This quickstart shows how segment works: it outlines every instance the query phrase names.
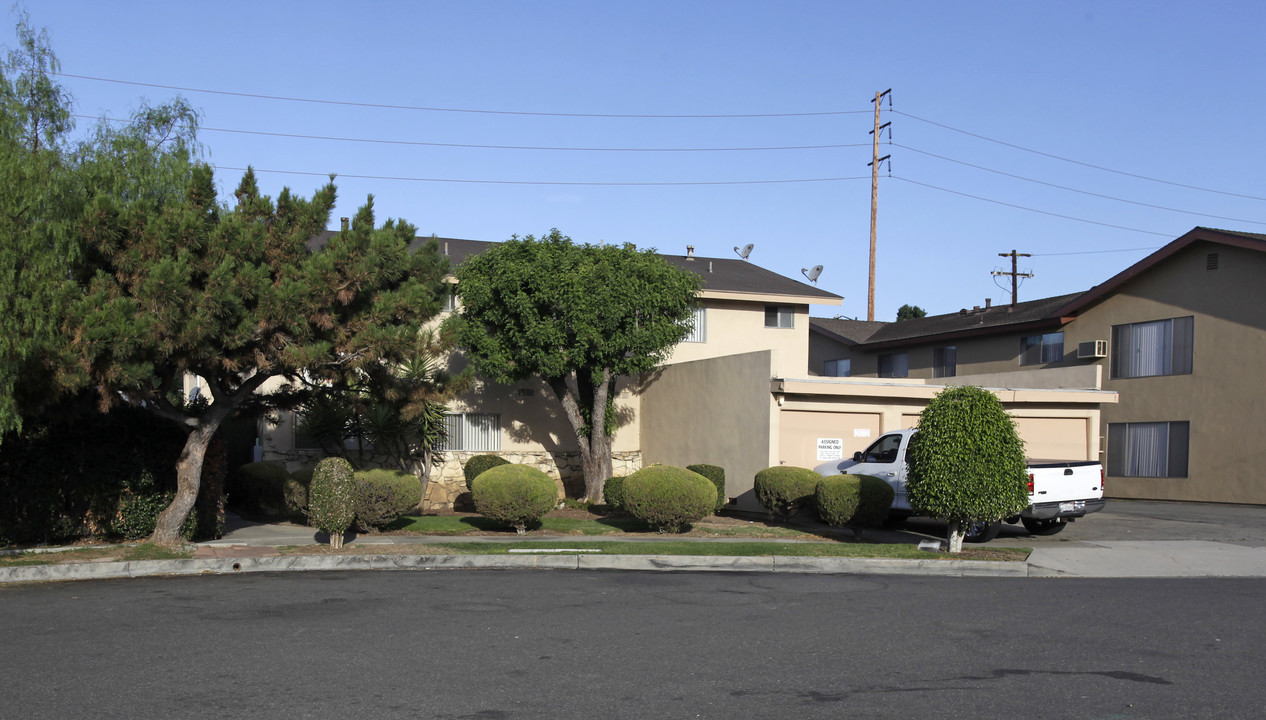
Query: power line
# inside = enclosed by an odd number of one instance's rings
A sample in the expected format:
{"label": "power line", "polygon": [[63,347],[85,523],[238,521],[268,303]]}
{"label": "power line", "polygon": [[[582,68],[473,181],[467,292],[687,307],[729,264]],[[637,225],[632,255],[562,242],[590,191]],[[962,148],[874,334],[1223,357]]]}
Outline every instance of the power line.
{"label": "power line", "polygon": [[1032,257],[1045,257],[1068,256],[1087,255],[1145,251],[1150,252],[1160,249],[1160,246],[1154,247],[1132,248],[1108,250],[1054,253],[1033,253]]}
{"label": "power line", "polygon": [[[760,151],[812,150],[858,147],[869,147],[871,143],[804,145],[784,146],[655,148],[617,147],[531,146],[452,143],[314,135],[199,126],[197,130],[202,131],[259,136],[328,141],[397,145],[478,149],[553,151],[618,152],[713,152]],[[88,115],[72,114],[75,118],[103,120],[110,122],[127,122],[127,120]]]}
{"label": "power line", "polygon": [[1164,237],[1171,237],[1170,234],[1144,230],[1111,224],[1027,207],[949,189],[893,175],[894,179],[948,193],[962,196],[1012,208],[1100,226]]}
{"label": "power line", "polygon": [[949,162],[1012,178],[1045,186],[1094,197],[1150,208],[1185,214],[1243,223],[1266,225],[1266,222],[1217,215],[1173,208],[1126,199],[1078,189],[1009,173],[1002,171],[940,155],[897,143],[890,143],[894,146]]}
{"label": "power line", "polygon": [[1056,155],[1009,143],[933,121],[900,111],[893,110],[893,112],[925,123],[997,144],[1054,159],[1102,171],[1182,188],[1247,199],[1266,201],[1266,197],[1262,197],[1219,190],[1175,182],[1117,170]]}
{"label": "power line", "polygon": [[[356,179],[441,183],[552,186],[710,186],[813,183],[859,180],[869,179],[869,176],[809,178],[765,180],[716,181],[637,182],[550,181],[502,180],[435,178],[351,174],[335,173],[337,177]],[[257,168],[253,168],[255,172],[323,177],[330,177],[331,173]],[[215,164],[217,170],[244,171],[248,168]]]}
{"label": "power line", "polygon": [[869,110],[732,114],[629,114],[541,112],[420,106],[284,96],[150,83],[59,72],[55,72],[59,76],[92,81],[171,90],[270,100],[385,109],[437,112],[523,116],[628,119],[731,119],[832,116],[869,113]]}

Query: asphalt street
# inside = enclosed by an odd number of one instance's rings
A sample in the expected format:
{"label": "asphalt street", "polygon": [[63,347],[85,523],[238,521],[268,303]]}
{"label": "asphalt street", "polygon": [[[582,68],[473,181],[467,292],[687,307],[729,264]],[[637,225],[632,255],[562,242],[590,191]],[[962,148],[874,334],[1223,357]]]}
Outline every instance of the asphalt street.
{"label": "asphalt street", "polygon": [[269,718],[902,718],[1260,718],[1266,699],[1260,667],[1266,640],[1266,579],[1021,579],[682,573],[506,571],[500,570],[289,573],[98,581],[0,587],[0,718]]}

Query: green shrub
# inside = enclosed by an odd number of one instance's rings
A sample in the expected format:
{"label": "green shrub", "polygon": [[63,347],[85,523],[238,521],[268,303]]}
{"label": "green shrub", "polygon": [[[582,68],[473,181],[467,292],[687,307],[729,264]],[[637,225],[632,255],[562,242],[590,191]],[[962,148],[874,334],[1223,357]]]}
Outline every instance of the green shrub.
{"label": "green shrub", "polygon": [[665,532],[678,532],[684,527],[712,513],[716,500],[716,489],[712,482],[698,473],[679,467],[656,465],[635,472],[624,479],[621,497],[624,509],[632,515]]}
{"label": "green shrub", "polygon": [[754,488],[757,499],[771,514],[776,520],[786,520],[794,514],[811,508],[820,476],[812,470],[789,466],[773,466],[757,473],[754,480]]}
{"label": "green shrub", "polygon": [[815,498],[818,514],[822,521],[832,526],[849,527],[860,537],[862,529],[876,527],[882,524],[895,496],[893,489],[888,483],[877,477],[857,475],[839,475],[822,478],[817,485]]}
{"label": "green shrub", "polygon": [[[147,472],[143,472],[140,477],[126,483],[124,490],[119,500],[118,511],[111,528],[111,535],[129,540],[138,540],[150,536],[155,529],[159,515],[174,499],[175,493],[171,491],[163,491],[154,477]],[[181,535],[187,540],[193,538],[198,524],[197,514],[191,511],[181,527]]]}
{"label": "green shrub", "polygon": [[689,465],[685,468],[699,474],[710,480],[716,488],[717,497],[714,510],[714,514],[720,512],[727,500],[725,471],[723,467],[707,464],[696,464]]}
{"label": "green shrub", "polygon": [[617,509],[623,509],[623,499],[622,499],[624,476],[610,477],[604,482],[603,489],[603,499],[606,504]]}
{"label": "green shrub", "polygon": [[353,504],[357,528],[363,532],[376,532],[416,507],[421,499],[421,482],[416,476],[399,470],[385,469],[371,469],[354,473]]}
{"label": "green shrub", "polygon": [[339,549],[343,544],[343,535],[352,524],[354,517],[352,497],[354,482],[354,474],[352,466],[346,459],[334,457],[322,460],[314,470],[310,491],[308,516],[310,524],[317,529],[330,533],[330,545]]}
{"label": "green shrub", "polygon": [[524,465],[503,464],[492,467],[477,475],[471,492],[477,512],[491,519],[511,525],[520,534],[524,533],[528,524],[535,522],[558,505],[558,492],[554,479],[538,469]]}
{"label": "green shrub", "polygon": [[246,515],[268,518],[280,517],[286,514],[286,507],[284,497],[286,480],[290,477],[283,464],[275,462],[252,462],[239,467],[233,475],[228,489],[230,502],[235,508]]}
{"label": "green shrub", "polygon": [[283,503],[288,517],[300,519],[306,517],[309,501],[309,491],[316,464],[310,464],[302,467],[290,473],[283,485]]}
{"label": "green shrub", "polygon": [[1026,467],[1023,441],[1018,436],[1013,420],[996,396],[980,387],[960,386],[945,389],[932,398],[921,413],[917,432],[911,436],[907,453],[909,502],[914,511],[947,520],[951,552],[960,552],[963,524],[975,522],[994,522],[1018,513],[1028,505]]}
{"label": "green shrub", "polygon": [[488,455],[477,455],[470,458],[466,463],[463,468],[466,483],[468,490],[473,490],[473,483],[474,479],[487,470],[493,467],[509,464],[507,460],[499,456],[490,454]]}

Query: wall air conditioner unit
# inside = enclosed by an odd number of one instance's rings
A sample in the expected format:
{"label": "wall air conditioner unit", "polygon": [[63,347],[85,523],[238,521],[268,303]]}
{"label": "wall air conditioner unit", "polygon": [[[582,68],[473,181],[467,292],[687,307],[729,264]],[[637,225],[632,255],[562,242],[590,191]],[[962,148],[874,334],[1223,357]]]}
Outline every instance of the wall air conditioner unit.
{"label": "wall air conditioner unit", "polygon": [[1103,358],[1107,356],[1107,341],[1103,340],[1095,340],[1078,343],[1077,356],[1080,359]]}

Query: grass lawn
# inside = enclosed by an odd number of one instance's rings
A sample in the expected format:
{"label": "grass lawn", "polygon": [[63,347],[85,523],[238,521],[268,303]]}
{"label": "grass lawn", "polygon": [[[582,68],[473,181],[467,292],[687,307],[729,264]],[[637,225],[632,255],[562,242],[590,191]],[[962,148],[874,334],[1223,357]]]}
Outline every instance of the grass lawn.
{"label": "grass lawn", "polygon": [[[646,534],[655,532],[640,520],[626,515],[597,515],[585,512],[570,512],[560,511],[543,518],[538,525],[530,529],[530,534],[539,536],[574,535],[605,536],[620,534]],[[387,528],[388,532],[396,534],[440,535],[506,534],[510,532],[504,524],[478,515],[428,515],[424,516],[406,516]],[[715,517],[696,522],[685,535],[692,537],[738,537],[761,538],[818,539],[823,536],[810,531],[786,527],[755,521],[748,521],[731,518]]]}
{"label": "grass lawn", "polygon": [[0,567],[39,565],[69,563],[177,559],[189,558],[193,556],[193,550],[172,550],[148,543],[101,547],[79,548],[41,552],[29,551],[10,555],[0,556]]}

